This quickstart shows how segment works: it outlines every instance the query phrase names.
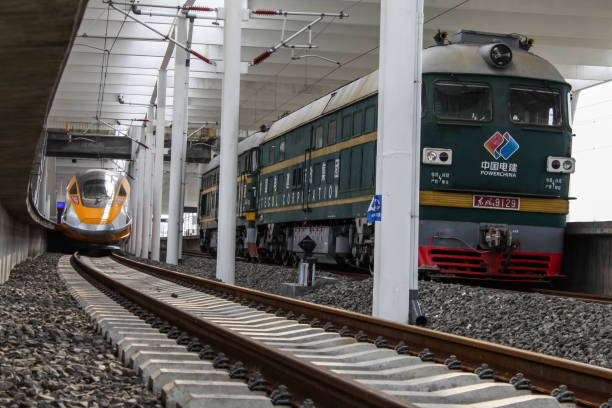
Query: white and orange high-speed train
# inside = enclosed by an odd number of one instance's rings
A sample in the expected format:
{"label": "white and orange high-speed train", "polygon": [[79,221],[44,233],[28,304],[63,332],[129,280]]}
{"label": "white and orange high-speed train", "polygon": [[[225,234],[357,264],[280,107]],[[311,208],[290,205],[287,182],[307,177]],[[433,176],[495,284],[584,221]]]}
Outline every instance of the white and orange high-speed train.
{"label": "white and orange high-speed train", "polygon": [[65,209],[58,227],[68,237],[84,242],[95,244],[116,244],[130,235],[131,229],[131,219],[128,212],[130,187],[126,177],[112,171],[101,169],[93,169],[72,177],[66,189],[66,200]]}

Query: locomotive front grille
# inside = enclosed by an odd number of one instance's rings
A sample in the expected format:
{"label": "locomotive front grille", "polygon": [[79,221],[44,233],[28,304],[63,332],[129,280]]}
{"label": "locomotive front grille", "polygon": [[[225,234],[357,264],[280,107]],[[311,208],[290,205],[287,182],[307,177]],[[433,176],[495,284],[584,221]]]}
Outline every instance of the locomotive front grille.
{"label": "locomotive front grille", "polygon": [[439,269],[440,273],[489,276],[524,277],[544,277],[551,268],[552,264],[551,257],[547,255],[523,253],[512,253],[506,268],[508,252],[479,252],[471,250],[432,248],[429,251],[433,262]]}

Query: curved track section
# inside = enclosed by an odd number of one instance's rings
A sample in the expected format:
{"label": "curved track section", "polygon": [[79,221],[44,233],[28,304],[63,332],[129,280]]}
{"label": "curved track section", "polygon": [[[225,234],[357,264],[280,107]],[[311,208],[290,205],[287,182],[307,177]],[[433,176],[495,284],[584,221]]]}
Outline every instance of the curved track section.
{"label": "curved track section", "polygon": [[[478,375],[463,372],[459,368],[472,370],[486,361],[496,372],[496,377],[505,381],[504,373],[522,371],[538,390],[545,390],[548,385],[566,383],[586,405],[595,406],[609,398],[606,394],[612,378],[612,371],[569,361],[415,327],[397,324],[340,310],[293,300],[160,269],[122,259],[124,263],[154,272],[160,278],[137,272],[107,259],[80,260],[79,266],[103,281],[108,286],[203,341],[261,371],[273,382],[288,384],[292,393],[300,398],[312,398],[316,388],[316,406],[397,406],[450,407],[480,404],[490,407],[538,407],[559,406],[555,398],[533,395],[527,390],[517,390],[511,385],[480,379]],[[405,341],[414,352],[427,347],[443,359],[450,354],[458,355],[463,363],[450,359],[443,365],[428,361],[433,356],[422,354],[421,358],[407,354],[408,347],[401,348],[401,354],[386,345]],[[187,288],[168,281],[170,278],[192,286]],[[331,330],[347,325],[338,334]],[[265,314],[264,309],[278,312]],[[381,398],[376,403],[370,398]]]}

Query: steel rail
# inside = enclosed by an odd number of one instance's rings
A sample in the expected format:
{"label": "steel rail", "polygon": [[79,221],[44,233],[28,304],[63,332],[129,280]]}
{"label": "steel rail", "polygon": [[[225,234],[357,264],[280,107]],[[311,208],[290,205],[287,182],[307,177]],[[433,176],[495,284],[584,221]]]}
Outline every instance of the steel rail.
{"label": "steel rail", "polygon": [[170,305],[109,277],[93,265],[75,253],[72,258],[73,265],[110,289],[199,339],[204,344],[209,344],[214,348],[225,353],[232,358],[241,361],[248,367],[259,371],[270,381],[286,385],[292,393],[302,399],[309,398],[315,401],[316,406],[329,407],[386,407],[390,408],[409,407],[419,408],[414,405],[343,376],[317,366],[314,364],[277,349]]}
{"label": "steel rail", "polygon": [[535,288],[530,288],[527,292],[561,297],[572,298],[586,302],[606,304],[612,304],[612,297],[608,296],[576,292],[545,289]]}
{"label": "steel rail", "polygon": [[436,354],[436,361],[443,362],[449,355],[456,355],[461,361],[464,369],[472,371],[484,363],[494,370],[496,379],[507,382],[518,372],[523,373],[531,382],[535,391],[549,393],[563,383],[567,385],[569,390],[575,393],[577,402],[585,406],[598,407],[611,396],[612,384],[612,370],[556,357],[428,329],[384,320],[352,312],[266,293],[247,288],[235,286],[145,264],[114,254],[112,257],[125,264],[169,278],[178,280],[239,298],[292,312],[297,315],[303,314],[311,319],[316,318],[324,323],[329,321],[337,327],[347,326],[355,332],[361,330],[368,334],[371,340],[382,335],[391,345],[404,341],[415,355],[425,347]]}

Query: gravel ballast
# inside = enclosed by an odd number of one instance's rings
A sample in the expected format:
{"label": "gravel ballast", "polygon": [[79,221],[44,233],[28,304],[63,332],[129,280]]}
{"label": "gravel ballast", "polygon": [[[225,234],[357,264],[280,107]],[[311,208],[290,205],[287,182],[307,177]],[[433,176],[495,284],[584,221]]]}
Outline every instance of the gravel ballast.
{"label": "gravel ballast", "polygon": [[[544,295],[512,292],[494,289],[430,281],[419,281],[419,299],[422,309],[428,320],[427,327],[432,329],[542,353],[609,368],[612,368],[612,306]],[[319,272],[323,276],[333,276],[338,282],[329,284],[305,294],[300,299],[371,315],[372,291],[373,279],[359,280]],[[236,284],[279,295],[281,282],[297,282],[297,269],[252,263],[236,262]],[[214,278],[216,263],[214,259],[187,256],[179,267],[152,262],[159,265],[207,278]]]}
{"label": "gravel ballast", "polygon": [[0,286],[0,406],[11,408],[38,407],[43,408],[59,407],[76,408],[162,407],[161,402],[146,390],[142,381],[135,371],[126,368],[116,358],[110,345],[97,333],[86,315],[71,296],[56,271],[59,254],[45,254],[35,259],[26,261],[18,265],[11,271],[9,280]]}

